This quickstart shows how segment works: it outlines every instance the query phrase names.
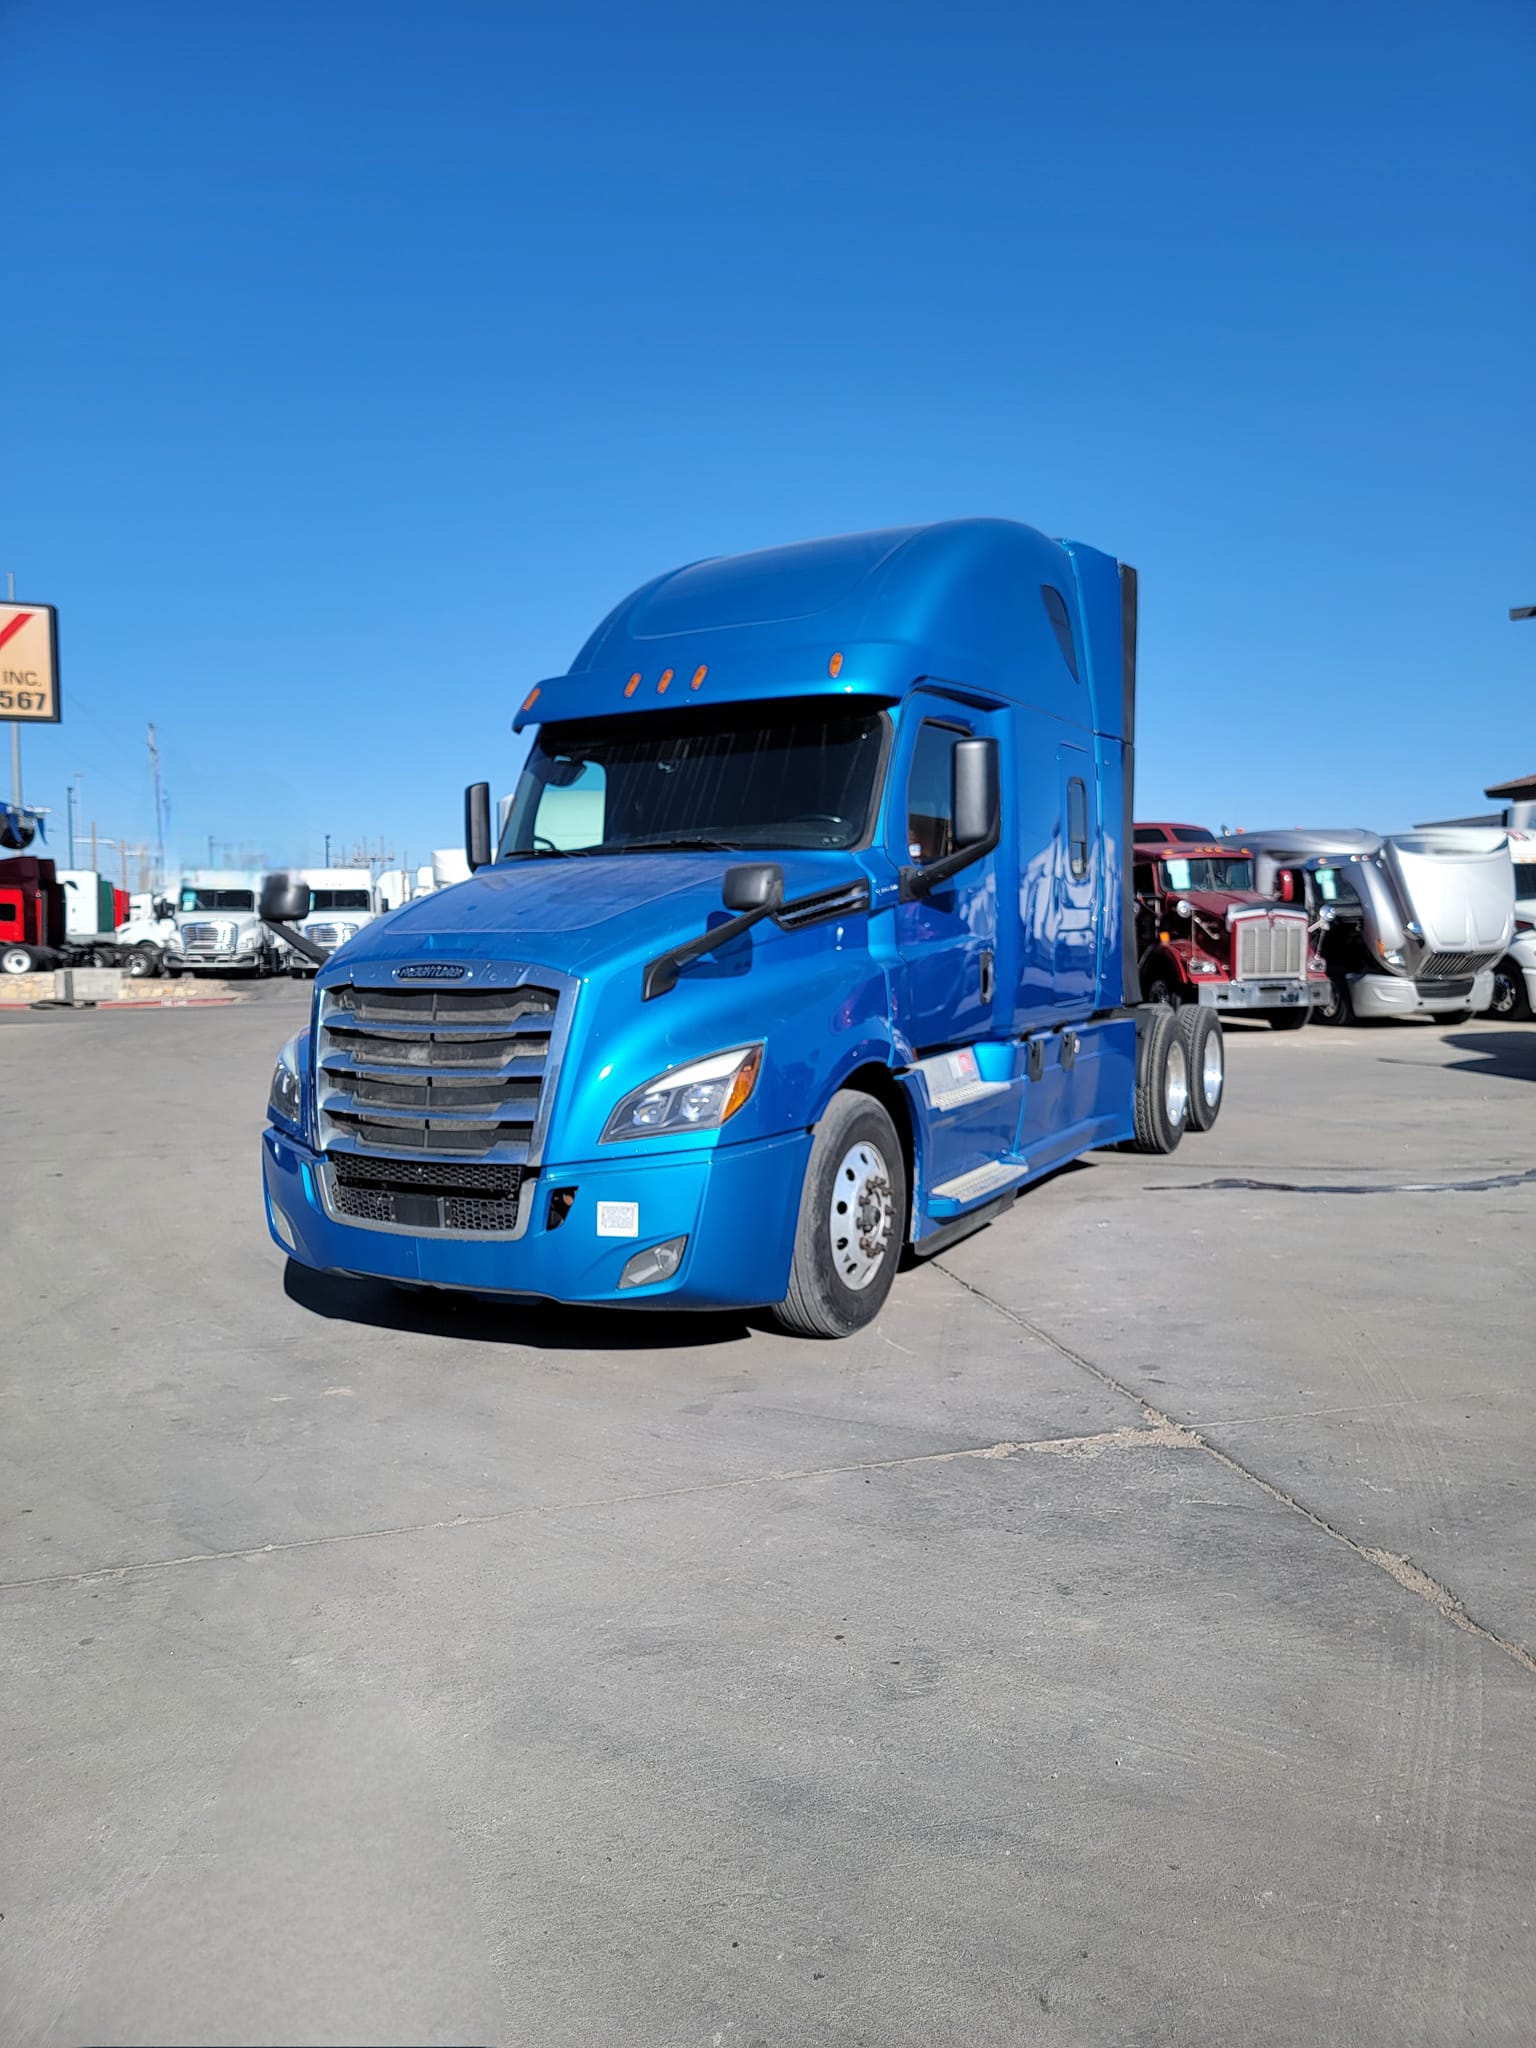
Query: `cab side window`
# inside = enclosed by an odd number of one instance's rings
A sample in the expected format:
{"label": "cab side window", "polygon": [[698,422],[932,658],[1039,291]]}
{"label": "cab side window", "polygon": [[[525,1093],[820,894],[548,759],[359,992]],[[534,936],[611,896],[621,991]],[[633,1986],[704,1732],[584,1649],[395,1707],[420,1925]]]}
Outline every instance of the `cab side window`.
{"label": "cab side window", "polygon": [[964,729],[926,720],[919,729],[909,770],[907,790],[907,856],[919,866],[947,856],[953,850],[952,789],[952,757],[957,741],[968,736]]}

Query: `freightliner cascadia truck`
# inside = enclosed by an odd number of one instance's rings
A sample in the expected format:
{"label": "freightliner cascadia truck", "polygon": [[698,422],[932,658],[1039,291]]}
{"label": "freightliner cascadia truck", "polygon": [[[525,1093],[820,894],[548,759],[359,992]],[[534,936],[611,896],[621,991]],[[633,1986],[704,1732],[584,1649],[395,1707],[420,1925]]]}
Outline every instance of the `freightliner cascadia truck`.
{"label": "freightliner cascadia truck", "polygon": [[[1130,864],[1136,615],[1134,572],[1097,550],[1002,520],[963,520],[703,561],[648,582],[603,619],[565,675],[528,688],[514,722],[532,745],[496,845],[486,783],[465,796],[470,878],[371,923],[316,974],[311,1025],[281,1052],[263,1146],[267,1222],[278,1245],[309,1268],[484,1295],[677,1308],[772,1307],[789,1331],[839,1337],[877,1315],[905,1251],[923,1258],[1000,1215],[1027,1185],[1095,1147],[1166,1151],[1216,1118],[1224,1085],[1220,1025],[1210,1008],[1142,1005],[1137,980]],[[291,944],[308,889],[283,874],[268,878],[262,913]]]}

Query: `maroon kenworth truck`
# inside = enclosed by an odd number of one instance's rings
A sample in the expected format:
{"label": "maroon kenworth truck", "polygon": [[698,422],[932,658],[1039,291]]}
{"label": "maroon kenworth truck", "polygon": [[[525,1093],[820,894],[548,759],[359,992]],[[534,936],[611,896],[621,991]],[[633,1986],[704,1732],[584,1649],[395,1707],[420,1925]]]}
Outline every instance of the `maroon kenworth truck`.
{"label": "maroon kenworth truck", "polygon": [[1308,1021],[1314,990],[1326,988],[1326,969],[1313,954],[1305,908],[1267,900],[1255,891],[1255,862],[1248,852],[1215,843],[1215,835],[1202,826],[1174,823],[1137,823],[1134,827],[1134,879],[1141,986],[1144,999],[1173,1005],[1194,1004],[1268,1020],[1278,1030],[1298,1029]]}

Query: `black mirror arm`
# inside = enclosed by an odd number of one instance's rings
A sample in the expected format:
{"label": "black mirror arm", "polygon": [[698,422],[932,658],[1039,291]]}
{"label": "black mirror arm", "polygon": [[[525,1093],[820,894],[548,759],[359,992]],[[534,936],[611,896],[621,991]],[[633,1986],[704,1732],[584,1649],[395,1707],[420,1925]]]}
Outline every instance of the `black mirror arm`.
{"label": "black mirror arm", "polygon": [[263,917],[262,922],[296,951],[319,965],[323,965],[330,957],[329,949],[322,947],[296,928],[280,921]]}
{"label": "black mirror arm", "polygon": [[708,929],[692,940],[659,955],[646,964],[643,972],[642,999],[646,1001],[670,991],[676,984],[679,968],[713,951],[720,945],[727,943],[784,907],[781,903],[770,903],[742,913]]}
{"label": "black mirror arm", "polygon": [[998,845],[1001,835],[1000,820],[994,819],[991,829],[984,838],[960,847],[924,866],[902,866],[899,876],[901,900],[908,901],[924,897],[943,882],[983,857]]}

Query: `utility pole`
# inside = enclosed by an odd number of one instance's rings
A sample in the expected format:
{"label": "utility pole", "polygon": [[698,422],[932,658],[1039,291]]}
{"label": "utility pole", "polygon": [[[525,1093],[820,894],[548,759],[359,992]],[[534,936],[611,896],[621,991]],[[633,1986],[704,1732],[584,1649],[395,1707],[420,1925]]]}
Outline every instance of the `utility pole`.
{"label": "utility pole", "polygon": [[[23,803],[21,759],[20,722],[12,720],[10,728],[12,796],[13,804],[19,809]],[[14,572],[6,571],[6,594],[8,602],[14,602],[15,588]]]}
{"label": "utility pole", "polygon": [[76,866],[75,854],[76,850],[75,817],[78,797],[77,783],[84,778],[79,773],[70,778],[67,787],[68,844],[69,850],[68,866],[72,869]]}
{"label": "utility pole", "polygon": [[96,821],[93,819],[91,823],[91,868],[92,872],[98,872],[98,838]]}
{"label": "utility pole", "polygon": [[331,863],[331,835],[328,831],[324,836],[324,866],[329,870]]}
{"label": "utility pole", "polygon": [[160,774],[160,757],[157,745],[154,725],[150,723],[147,728],[147,742],[151,768],[156,828],[157,876],[159,883],[163,888],[165,877],[164,830]]}

